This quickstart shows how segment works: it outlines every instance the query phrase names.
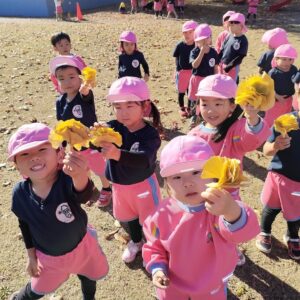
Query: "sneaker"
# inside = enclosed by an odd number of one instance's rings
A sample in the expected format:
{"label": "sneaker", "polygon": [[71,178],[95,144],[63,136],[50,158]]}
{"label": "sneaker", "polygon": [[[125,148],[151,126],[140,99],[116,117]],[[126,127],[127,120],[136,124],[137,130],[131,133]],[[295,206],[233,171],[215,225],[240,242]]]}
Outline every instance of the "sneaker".
{"label": "sneaker", "polygon": [[97,203],[97,207],[99,208],[108,206],[111,202],[112,198],[112,191],[107,191],[102,189],[100,192],[99,199],[98,197]]}
{"label": "sneaker", "polygon": [[237,266],[241,266],[245,264],[246,260],[245,256],[242,251],[238,248],[237,249],[236,248],[238,257]]}
{"label": "sneaker", "polygon": [[272,246],[271,243],[271,234],[269,234],[261,232],[257,237],[256,242],[256,247],[261,251],[268,254],[269,252],[270,254]]}
{"label": "sneaker", "polygon": [[295,260],[299,260],[300,258],[300,242],[299,238],[297,239],[292,239],[285,235],[284,234],[283,239],[288,248],[288,254],[291,258]]}
{"label": "sneaker", "polygon": [[136,243],[134,243],[131,239],[127,245],[127,246],[122,255],[122,260],[126,263],[130,263],[134,261],[138,252],[142,251],[143,241]]}

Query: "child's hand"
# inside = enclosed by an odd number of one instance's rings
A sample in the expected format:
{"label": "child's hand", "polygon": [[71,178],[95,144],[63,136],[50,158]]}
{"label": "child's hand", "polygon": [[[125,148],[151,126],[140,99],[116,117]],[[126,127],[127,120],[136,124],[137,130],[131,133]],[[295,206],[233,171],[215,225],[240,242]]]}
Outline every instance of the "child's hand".
{"label": "child's hand", "polygon": [[119,150],[114,144],[106,142],[103,142],[101,146],[102,146],[102,150],[101,151],[102,153],[104,158],[108,159],[112,159],[118,161],[119,161],[121,154],[120,148]]}
{"label": "child's hand", "polygon": [[166,289],[169,284],[169,278],[162,272],[164,271],[159,270],[158,271],[154,273],[152,280],[153,283],[155,287],[163,289]]}
{"label": "child's hand", "polygon": [[85,96],[86,96],[88,95],[91,88],[90,85],[86,84],[82,84],[80,87],[79,91],[80,93],[81,94]]}
{"label": "child's hand", "polygon": [[287,134],[284,138],[282,135],[278,135],[280,136],[277,136],[273,144],[273,147],[275,151],[278,151],[283,150],[290,147],[291,137],[290,138]]}
{"label": "child's hand", "polygon": [[145,74],[143,79],[144,79],[145,82],[148,82],[149,78],[149,75],[147,74]]}
{"label": "child's hand", "polygon": [[63,172],[73,178],[75,177],[79,177],[84,176],[84,173],[88,174],[88,163],[85,157],[80,154],[80,153],[73,150],[66,154],[63,160]]}
{"label": "child's hand", "polygon": [[32,277],[39,277],[39,276],[41,272],[40,266],[38,264],[37,258],[35,257],[29,257],[27,262],[26,269],[27,273]]}
{"label": "child's hand", "polygon": [[207,211],[214,215],[218,216],[223,215],[225,220],[231,223],[237,220],[240,216],[241,212],[241,208],[233,198],[229,192],[223,189],[207,188],[206,191],[202,192],[201,195],[205,200],[205,206]]}
{"label": "child's hand", "polygon": [[206,44],[205,44],[201,47],[200,51],[201,50],[200,52],[208,53],[210,49],[210,46]]}
{"label": "child's hand", "polygon": [[244,109],[245,116],[247,120],[247,122],[250,126],[254,126],[258,124],[259,120],[259,118],[258,114],[259,110],[248,104],[244,106],[242,106],[243,111]]}
{"label": "child's hand", "polygon": [[98,121],[100,122],[95,122],[91,128],[90,126],[90,129],[102,127],[109,127],[107,123],[103,121]]}

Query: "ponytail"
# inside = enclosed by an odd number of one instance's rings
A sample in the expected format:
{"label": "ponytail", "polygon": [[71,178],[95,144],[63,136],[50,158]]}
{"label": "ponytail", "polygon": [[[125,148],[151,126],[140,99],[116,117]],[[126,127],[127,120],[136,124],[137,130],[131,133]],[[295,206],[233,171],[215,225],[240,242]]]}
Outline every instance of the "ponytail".
{"label": "ponytail", "polygon": [[[154,103],[150,100],[149,99],[150,103],[150,112],[148,116],[146,117],[152,118],[152,126],[157,129],[159,133],[163,133],[163,126],[161,122],[160,113],[158,109]],[[142,102],[142,106],[146,105],[145,102]]]}

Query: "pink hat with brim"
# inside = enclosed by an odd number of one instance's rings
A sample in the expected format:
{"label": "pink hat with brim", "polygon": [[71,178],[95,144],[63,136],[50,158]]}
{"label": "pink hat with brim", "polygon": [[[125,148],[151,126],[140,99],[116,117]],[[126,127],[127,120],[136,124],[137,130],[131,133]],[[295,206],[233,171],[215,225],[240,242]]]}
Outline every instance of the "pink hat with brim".
{"label": "pink hat with brim", "polygon": [[228,20],[228,22],[235,21],[241,23],[242,27],[242,29],[243,33],[247,32],[248,29],[247,28],[245,25],[245,16],[243,14],[239,13],[236,13],[232,14]]}
{"label": "pink hat with brim", "polygon": [[225,21],[224,20],[234,14],[235,14],[235,11],[228,11],[223,15],[222,20],[224,24]]}
{"label": "pink hat with brim", "polygon": [[196,21],[191,20],[186,22],[185,22],[182,27],[182,32],[186,32],[194,30],[197,28],[198,24]]}
{"label": "pink hat with brim", "polygon": [[298,55],[297,51],[292,45],[288,44],[283,44],[276,49],[274,53],[274,58],[279,57],[289,58],[292,59],[296,59]]}
{"label": "pink hat with brim", "polygon": [[77,56],[57,56],[52,59],[51,60],[49,64],[50,73],[54,75],[57,68],[63,66],[69,66],[77,68],[80,72],[85,67],[83,63],[84,62],[82,62],[75,57]]}
{"label": "pink hat with brim", "polygon": [[113,82],[106,97],[107,101],[112,103],[123,102],[137,101],[139,102],[143,101],[150,100],[150,92],[148,87],[145,81],[139,78],[135,77],[131,77],[127,76],[128,77],[123,77]]}
{"label": "pink hat with brim", "polygon": [[122,32],[119,38],[120,43],[121,41],[125,42],[134,43],[136,44],[137,43],[137,39],[135,34],[131,31],[126,31]]}
{"label": "pink hat with brim", "polygon": [[270,48],[275,49],[284,44],[288,44],[287,32],[284,29],[280,28],[276,28],[269,30],[264,33],[261,41],[269,46]]}
{"label": "pink hat with brim", "polygon": [[44,124],[40,123],[32,123],[30,124],[26,124],[20,127],[11,137],[8,144],[8,160],[13,161],[16,155],[27,150],[29,150],[48,142],[48,137],[51,129]]}
{"label": "pink hat with brim", "polygon": [[212,31],[208,24],[201,24],[195,29],[194,36],[194,40],[197,41],[198,41],[211,37],[212,33]]}
{"label": "pink hat with brim", "polygon": [[161,153],[160,160],[160,175],[163,177],[167,177],[186,172],[201,170],[204,164],[210,157],[214,155],[212,150],[207,142],[203,139],[199,137],[190,135],[185,135],[176,137],[169,142],[163,149]]}
{"label": "pink hat with brim", "polygon": [[221,74],[217,74],[215,75],[211,75],[204,78],[200,83],[197,91],[196,96],[203,97],[211,97],[225,99],[230,99],[235,97],[237,88],[237,85],[233,79],[229,76]]}

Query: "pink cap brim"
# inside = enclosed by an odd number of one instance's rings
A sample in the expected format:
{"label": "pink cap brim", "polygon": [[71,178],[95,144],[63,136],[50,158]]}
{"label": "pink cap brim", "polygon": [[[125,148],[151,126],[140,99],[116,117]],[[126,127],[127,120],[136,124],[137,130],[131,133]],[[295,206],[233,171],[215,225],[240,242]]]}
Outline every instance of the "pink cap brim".
{"label": "pink cap brim", "polygon": [[133,94],[127,94],[125,95],[108,95],[106,96],[106,100],[111,103],[124,102],[139,102],[148,100],[150,99],[142,99]]}
{"label": "pink cap brim", "polygon": [[208,155],[207,159],[204,158],[200,160],[177,163],[160,170],[160,175],[163,177],[168,177],[176,174],[193,171],[200,170],[202,169],[204,164],[209,157]]}
{"label": "pink cap brim", "polygon": [[79,62],[76,62],[76,58],[75,58],[71,56],[57,56],[50,61],[49,65],[50,73],[54,75],[57,68],[63,66],[67,66],[74,67],[80,70],[81,71],[83,67],[84,66],[79,65]]}
{"label": "pink cap brim", "polygon": [[197,92],[195,95],[199,97],[211,97],[215,98],[226,99],[233,98],[230,94],[230,96],[225,95],[225,92],[223,93],[222,94],[214,91],[209,90],[211,91],[205,91]]}
{"label": "pink cap brim", "polygon": [[206,39],[210,37],[210,35],[208,36],[204,36],[198,37],[194,40],[197,41],[198,41]]}

